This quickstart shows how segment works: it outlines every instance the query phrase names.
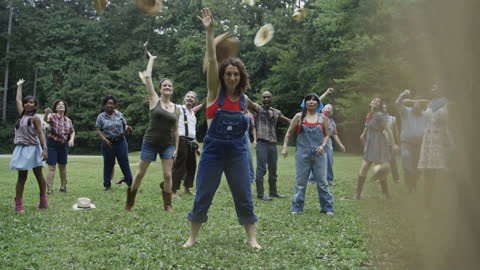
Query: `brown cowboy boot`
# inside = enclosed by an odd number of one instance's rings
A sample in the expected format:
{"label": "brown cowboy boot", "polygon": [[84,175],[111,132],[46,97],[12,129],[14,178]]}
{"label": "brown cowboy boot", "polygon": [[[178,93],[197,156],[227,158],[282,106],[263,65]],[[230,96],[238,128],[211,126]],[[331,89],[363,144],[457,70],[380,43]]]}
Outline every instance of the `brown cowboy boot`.
{"label": "brown cowboy boot", "polygon": [[133,206],[134,206],[136,194],[137,194],[138,189],[133,189],[130,187],[128,187],[127,192],[127,199],[126,203],[125,208],[126,211],[130,211]]}
{"label": "brown cowboy boot", "polygon": [[160,187],[162,191],[163,202],[164,206],[164,210],[168,212],[173,212],[172,199],[172,193],[168,193],[164,191],[164,182],[161,182],[160,185]]}
{"label": "brown cowboy boot", "polygon": [[361,193],[366,180],[366,176],[358,176],[358,180],[357,184],[356,193],[354,196],[354,199],[359,200],[361,197]]}
{"label": "brown cowboy boot", "polygon": [[164,206],[164,210],[168,212],[173,212],[172,199],[172,193],[169,193],[162,191],[162,194]]}

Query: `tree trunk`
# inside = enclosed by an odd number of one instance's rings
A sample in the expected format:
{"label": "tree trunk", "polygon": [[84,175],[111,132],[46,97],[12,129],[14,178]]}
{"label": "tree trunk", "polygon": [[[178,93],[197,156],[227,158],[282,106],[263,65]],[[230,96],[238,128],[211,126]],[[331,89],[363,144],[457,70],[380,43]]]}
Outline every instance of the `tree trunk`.
{"label": "tree trunk", "polygon": [[2,111],[2,121],[6,123],[6,113],[8,90],[8,83],[9,67],[9,63],[8,56],[10,48],[10,44],[11,28],[13,13],[12,3],[10,1],[9,6],[9,13],[8,32],[6,48],[6,56],[7,58],[5,71],[4,84],[3,104]]}

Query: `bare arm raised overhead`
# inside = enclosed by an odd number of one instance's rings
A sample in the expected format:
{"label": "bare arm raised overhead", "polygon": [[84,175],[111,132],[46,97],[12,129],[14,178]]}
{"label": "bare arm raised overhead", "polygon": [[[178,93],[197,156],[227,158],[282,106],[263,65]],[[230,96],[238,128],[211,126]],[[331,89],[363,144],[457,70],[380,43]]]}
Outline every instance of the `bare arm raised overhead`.
{"label": "bare arm raised overhead", "polygon": [[24,109],[23,106],[23,100],[22,102],[23,96],[22,92],[23,90],[23,83],[26,81],[23,79],[19,79],[17,83],[16,103],[17,110],[20,115],[22,114]]}
{"label": "bare arm raised overhead", "polygon": [[219,94],[220,88],[220,82],[218,72],[218,66],[215,47],[214,44],[214,32],[213,30],[214,20],[213,16],[208,8],[203,8],[201,11],[201,15],[198,17],[202,23],[206,31],[206,47],[208,64],[207,69],[207,85],[208,89],[207,98],[207,107],[215,102]]}
{"label": "bare arm raised overhead", "polygon": [[149,109],[152,110],[157,104],[159,100],[158,94],[155,91],[155,90],[152,79],[152,72],[154,60],[158,57],[157,56],[153,56],[150,52],[147,52],[149,57],[149,62],[148,62],[146,70],[144,72],[140,72],[139,74],[142,81],[146,86],[147,92],[148,93]]}

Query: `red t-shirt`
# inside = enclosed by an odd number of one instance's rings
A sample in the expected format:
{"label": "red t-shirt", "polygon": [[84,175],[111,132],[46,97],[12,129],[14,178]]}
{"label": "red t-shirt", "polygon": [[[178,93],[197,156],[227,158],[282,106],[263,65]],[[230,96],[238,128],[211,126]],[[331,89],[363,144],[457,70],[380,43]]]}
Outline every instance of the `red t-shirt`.
{"label": "red t-shirt", "polygon": [[[224,99],[224,103],[222,107],[223,110],[236,111],[241,111],[240,104],[240,97],[236,102],[232,102],[225,94]],[[218,105],[219,97],[217,97],[216,101],[211,105],[207,108],[206,113],[207,119],[212,119],[215,115],[219,107]]]}

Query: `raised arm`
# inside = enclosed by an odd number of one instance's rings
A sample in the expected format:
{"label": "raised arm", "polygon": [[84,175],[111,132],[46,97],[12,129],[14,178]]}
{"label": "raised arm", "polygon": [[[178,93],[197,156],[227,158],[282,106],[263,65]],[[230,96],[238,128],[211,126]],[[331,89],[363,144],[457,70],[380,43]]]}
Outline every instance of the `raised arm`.
{"label": "raised arm", "polygon": [[254,102],[249,98],[246,96],[245,95],[246,99],[246,105],[247,109],[251,111],[253,113],[254,111],[256,115],[258,113],[260,109],[260,105],[258,103]]}
{"label": "raised arm", "polygon": [[329,88],[319,97],[320,101],[323,101],[326,97],[328,95],[332,93],[333,93],[334,89],[335,88]]}
{"label": "raised arm", "polygon": [[24,79],[19,79],[17,83],[16,103],[18,113],[21,115],[22,114],[24,109],[23,108],[23,103],[22,99],[23,99],[22,93],[23,89],[23,83],[25,82]]}
{"label": "raised arm", "polygon": [[286,117],[282,114],[279,118],[279,120],[285,123],[290,124],[292,120]]}
{"label": "raised arm", "polygon": [[196,105],[196,106],[192,108],[192,110],[195,114],[197,113],[203,108],[204,104],[202,103],[198,105]]}
{"label": "raised arm", "polygon": [[297,113],[292,120],[284,138],[284,141],[282,151],[282,156],[283,154],[284,158],[287,158],[288,154],[288,142],[290,138],[293,134],[300,121],[301,117],[301,113]]}
{"label": "raised arm", "polygon": [[43,120],[48,123],[51,121],[51,114],[52,112],[50,108],[48,106],[44,111],[44,118]]}
{"label": "raised arm", "polygon": [[[146,70],[144,72],[140,72],[140,76],[142,80],[146,85],[147,92],[148,94],[149,104],[149,108],[150,110],[154,108],[157,105],[159,98],[155,90],[152,79],[152,72],[154,61],[155,60],[157,56],[154,56],[149,53],[151,52],[147,52],[149,57],[149,59]],[[143,74],[143,79],[142,77]]]}
{"label": "raised arm", "polygon": [[198,16],[204,27],[206,31],[206,47],[208,64],[207,69],[207,85],[208,89],[207,98],[207,106],[213,103],[217,98],[219,94],[220,88],[220,83],[218,75],[218,66],[215,47],[214,44],[214,32],[213,30],[214,20],[213,16],[208,8],[203,8],[201,11],[201,16]]}

